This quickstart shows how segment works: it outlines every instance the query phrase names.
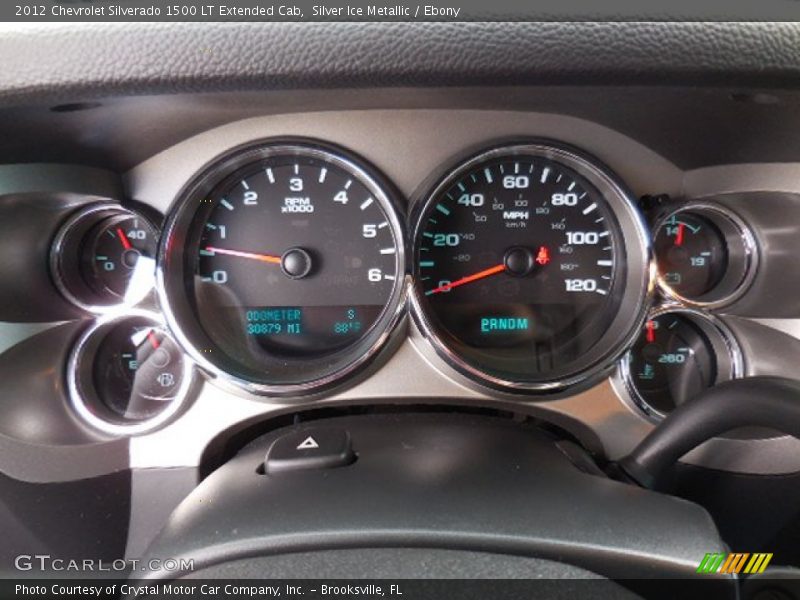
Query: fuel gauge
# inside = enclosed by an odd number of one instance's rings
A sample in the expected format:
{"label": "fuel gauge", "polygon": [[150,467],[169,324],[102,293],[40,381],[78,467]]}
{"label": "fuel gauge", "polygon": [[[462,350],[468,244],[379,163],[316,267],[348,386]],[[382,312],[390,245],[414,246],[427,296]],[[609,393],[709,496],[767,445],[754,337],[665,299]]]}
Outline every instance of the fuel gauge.
{"label": "fuel gauge", "polygon": [[83,334],[73,353],[68,370],[70,394],[76,412],[91,425],[107,433],[120,434],[131,434],[149,431],[167,422],[182,406],[192,379],[192,368],[180,349],[154,315],[140,311],[133,311],[128,315],[100,321]]}

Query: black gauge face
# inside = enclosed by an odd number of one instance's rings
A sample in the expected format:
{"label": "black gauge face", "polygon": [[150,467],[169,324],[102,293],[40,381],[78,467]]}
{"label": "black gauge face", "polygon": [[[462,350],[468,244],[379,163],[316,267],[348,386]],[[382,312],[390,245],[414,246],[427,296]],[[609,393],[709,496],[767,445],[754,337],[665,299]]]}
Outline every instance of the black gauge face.
{"label": "black gauge face", "polygon": [[92,375],[93,386],[100,402],[113,417],[125,422],[135,422],[154,418],[173,401],[181,388],[184,370],[182,354],[173,340],[162,330],[143,318],[131,318],[111,328],[105,335],[96,350]]}
{"label": "black gauge face", "polygon": [[718,375],[717,351],[706,332],[692,319],[677,313],[666,313],[647,321],[628,357],[629,376],[637,394],[646,407],[660,414],[667,414],[677,406],[693,398],[716,383]]}
{"label": "black gauge face", "polygon": [[547,381],[574,372],[577,362],[599,344],[618,311],[625,285],[626,253],[616,215],[600,190],[574,169],[553,158],[522,153],[500,154],[470,162],[446,180],[428,201],[420,216],[415,243],[415,268],[417,296],[436,339],[470,367],[491,377],[518,382]]}
{"label": "black gauge face", "polygon": [[302,385],[331,375],[364,358],[399,308],[404,275],[402,233],[394,208],[381,186],[354,162],[320,149],[302,146],[280,147],[251,152],[211,174],[208,192],[188,199],[195,213],[189,225],[184,265],[185,283],[194,318],[211,345],[199,351],[220,370],[242,381],[269,385]]}
{"label": "black gauge face", "polygon": [[708,218],[688,212],[675,213],[661,225],[655,234],[654,245],[660,275],[664,283],[681,296],[691,299],[701,298],[716,288],[722,280],[728,267],[728,252],[725,236]]}
{"label": "black gauge face", "polygon": [[132,306],[145,299],[152,289],[155,279],[155,259],[158,242],[158,232],[145,218],[118,205],[106,204],[96,204],[80,209],[64,225],[58,234],[51,250],[51,269],[55,283],[66,298],[78,307],[91,312],[103,312],[111,307],[122,305]]}
{"label": "black gauge face", "polygon": [[138,269],[143,270],[150,281],[155,268],[155,256],[157,249],[157,234],[150,224],[138,216],[125,214],[105,218],[89,231],[81,256],[81,271],[85,281],[98,298],[104,298],[108,302],[118,302],[125,298],[131,285],[136,285],[135,277]]}

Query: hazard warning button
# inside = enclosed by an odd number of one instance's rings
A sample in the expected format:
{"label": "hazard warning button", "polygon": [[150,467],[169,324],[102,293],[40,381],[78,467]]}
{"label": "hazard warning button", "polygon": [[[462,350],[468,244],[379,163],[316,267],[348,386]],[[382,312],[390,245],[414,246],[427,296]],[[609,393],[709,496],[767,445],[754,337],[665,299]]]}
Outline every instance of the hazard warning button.
{"label": "hazard warning button", "polygon": [[267,452],[264,471],[268,474],[272,474],[301,469],[325,469],[348,465],[355,460],[349,432],[343,429],[327,428],[311,428],[305,427],[283,435],[274,441]]}

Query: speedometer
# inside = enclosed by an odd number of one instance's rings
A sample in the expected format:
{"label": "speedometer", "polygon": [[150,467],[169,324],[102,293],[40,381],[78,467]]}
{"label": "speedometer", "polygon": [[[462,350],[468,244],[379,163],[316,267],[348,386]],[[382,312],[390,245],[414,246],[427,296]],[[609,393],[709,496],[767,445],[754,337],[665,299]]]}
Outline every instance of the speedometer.
{"label": "speedometer", "polygon": [[649,254],[646,234],[632,200],[613,175],[591,160],[571,150],[547,144],[528,144],[503,147],[485,152],[451,171],[418,207],[414,237],[415,315],[421,328],[439,354],[459,370],[491,386],[521,389],[553,389],[575,382],[612,365],[643,319],[649,283]]}
{"label": "speedometer", "polygon": [[206,371],[255,392],[275,394],[316,390],[342,378],[374,356],[402,315],[405,272],[403,232],[389,184],[371,169],[335,148],[309,143],[277,143],[242,149],[214,165],[183,193],[178,209],[171,218],[161,252],[159,280],[168,303],[168,319],[181,342]]}

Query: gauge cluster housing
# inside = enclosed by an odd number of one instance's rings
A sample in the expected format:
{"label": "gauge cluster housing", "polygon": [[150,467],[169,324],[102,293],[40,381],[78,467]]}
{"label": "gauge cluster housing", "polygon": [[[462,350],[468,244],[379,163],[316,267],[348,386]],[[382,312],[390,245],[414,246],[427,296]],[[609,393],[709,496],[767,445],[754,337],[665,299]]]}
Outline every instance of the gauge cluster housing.
{"label": "gauge cluster housing", "polygon": [[[774,312],[760,292],[784,284],[776,275],[783,254],[766,250],[778,247],[791,248],[795,242],[781,236],[758,208],[761,197],[796,211],[792,179],[786,177],[782,192],[762,191],[776,185],[774,169],[760,175],[755,167],[748,187],[732,192],[722,168],[685,170],[629,136],[596,121],[561,114],[526,111],[397,109],[329,111],[263,116],[233,122],[199,134],[167,148],[128,171],[116,194],[122,206],[144,212],[155,224],[175,213],[183,188],[220,156],[263,139],[315,139],[344,149],[373,166],[411,204],[398,212],[416,213],[446,167],[478,151],[496,146],[499,140],[550,139],[577,148],[605,163],[638,199],[656,194],[671,198],[665,211],[698,201],[727,206],[747,223],[759,248],[758,267],[747,290],[719,314],[742,348],[745,374],[763,374],[766,364],[785,375],[790,371],[784,362],[751,359],[751,348],[764,346],[761,340],[775,333],[775,327],[783,328],[784,349],[798,344],[788,321],[763,321],[771,315],[780,320],[792,316],[791,297],[783,295]],[[544,395],[535,390],[496,389],[456,368],[438,353],[416,322],[397,326],[384,347],[355,374],[310,395],[257,393],[240,386],[227,386],[206,373],[180,416],[161,430],[148,432],[126,441],[131,447],[130,459],[118,463],[143,467],[199,464],[208,443],[253,421],[305,408],[359,404],[414,403],[474,404],[509,409],[557,423],[594,450],[612,457],[624,454],[653,427],[652,418],[631,401],[630,392],[614,374],[613,351],[596,376]],[[762,435],[758,441],[764,451],[753,455],[740,439],[716,439],[686,457],[687,462],[742,472],[793,472],[798,466],[791,460],[794,439]],[[52,237],[76,206],[98,202],[98,193],[79,195],[80,185],[72,183],[46,195],[48,201],[62,207],[61,217],[52,220]],[[12,430],[6,441],[14,457],[34,439],[46,445],[38,450],[45,456],[63,444],[60,437],[43,431],[25,436]],[[91,316],[62,301],[55,290],[53,308],[63,304],[66,316],[80,325]],[[656,293],[654,272],[649,261],[639,273],[646,294]],[[69,409],[69,395],[62,389],[57,392],[67,409],[46,408],[58,419],[76,419]],[[87,473],[87,466],[73,464],[66,473]],[[44,264],[51,246],[40,243]],[[88,432],[71,440],[90,440],[95,433]],[[651,304],[647,299],[635,306],[644,312]],[[4,202],[13,207],[14,194],[4,196]],[[54,366],[63,372],[63,354]],[[176,449],[175,435],[185,442]],[[627,315],[632,325],[641,317]],[[719,449],[725,449],[725,462],[721,462]],[[50,329],[75,326],[53,324]],[[163,297],[155,309],[165,308]],[[48,478],[46,467],[39,476]]]}

